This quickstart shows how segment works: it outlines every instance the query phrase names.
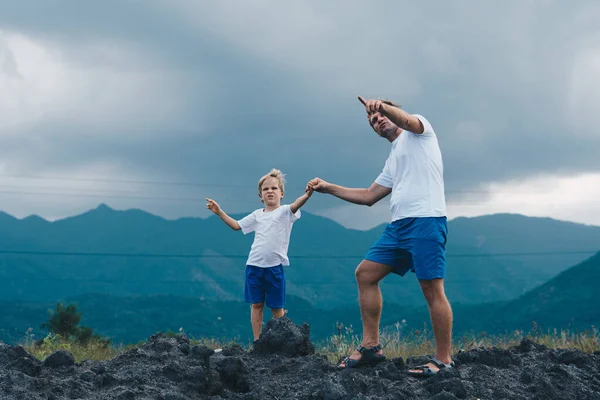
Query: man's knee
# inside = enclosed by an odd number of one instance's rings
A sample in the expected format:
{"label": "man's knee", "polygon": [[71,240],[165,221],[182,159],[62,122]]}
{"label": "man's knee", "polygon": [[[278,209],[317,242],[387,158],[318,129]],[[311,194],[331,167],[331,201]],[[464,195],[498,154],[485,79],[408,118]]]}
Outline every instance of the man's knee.
{"label": "man's knee", "polygon": [[363,260],[358,266],[355,271],[355,276],[356,280],[359,285],[373,285],[378,283],[389,271],[385,268],[390,268],[379,264],[368,261]]}
{"label": "man's knee", "polygon": [[435,279],[433,280],[421,280],[420,283],[423,294],[426,299],[429,303],[441,300],[446,302],[445,289],[444,291],[443,279]]}
{"label": "man's knee", "polygon": [[360,267],[363,264],[359,264],[359,265],[355,270],[355,278],[358,284],[365,284],[369,283],[368,275],[369,275],[365,269]]}
{"label": "man's knee", "polygon": [[259,311],[263,310],[264,306],[264,303],[253,303],[251,306],[253,310],[258,311]]}

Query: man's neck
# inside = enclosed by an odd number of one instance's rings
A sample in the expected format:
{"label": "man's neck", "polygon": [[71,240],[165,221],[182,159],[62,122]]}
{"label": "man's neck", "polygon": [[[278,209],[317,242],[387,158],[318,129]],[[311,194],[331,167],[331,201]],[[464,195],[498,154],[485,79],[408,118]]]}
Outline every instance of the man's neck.
{"label": "man's neck", "polygon": [[396,132],[394,134],[390,135],[386,138],[390,143],[392,143],[399,137],[403,130],[401,128],[397,128]]}

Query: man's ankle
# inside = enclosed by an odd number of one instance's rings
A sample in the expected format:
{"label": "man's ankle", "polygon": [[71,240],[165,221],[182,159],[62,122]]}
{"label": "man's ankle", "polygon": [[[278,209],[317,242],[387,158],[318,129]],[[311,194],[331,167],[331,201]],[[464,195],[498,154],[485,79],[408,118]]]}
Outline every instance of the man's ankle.
{"label": "man's ankle", "polygon": [[363,341],[361,344],[362,347],[369,349],[375,347],[379,344],[379,341]]}
{"label": "man's ankle", "polygon": [[441,357],[437,355],[434,357],[437,358],[437,359],[445,364],[450,364],[452,361],[451,356],[443,357]]}

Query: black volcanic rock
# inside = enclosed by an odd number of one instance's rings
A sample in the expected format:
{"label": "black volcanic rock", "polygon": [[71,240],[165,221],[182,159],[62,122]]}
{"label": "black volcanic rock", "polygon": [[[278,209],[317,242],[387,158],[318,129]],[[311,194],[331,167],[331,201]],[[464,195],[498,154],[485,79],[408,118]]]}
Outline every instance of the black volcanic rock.
{"label": "black volcanic rock", "polygon": [[307,338],[308,326],[298,326],[286,318],[270,322],[253,350],[249,352],[237,346],[217,352],[203,346],[191,346],[186,336],[168,337],[162,334],[154,335],[140,347],[131,349],[108,361],[88,361],[72,364],[69,352],[55,352],[42,364],[21,347],[14,347],[0,343],[0,398],[8,400],[25,399],[159,399],[163,400],[220,399],[433,399],[439,400],[460,399],[600,399],[600,356],[567,349],[549,349],[527,339],[507,350],[495,348],[480,348],[455,354],[456,368],[442,371],[436,376],[426,379],[412,377],[407,374],[407,369],[427,359],[423,357],[406,359],[394,358],[374,366],[350,370],[338,370],[322,355],[314,354],[314,348]]}
{"label": "black volcanic rock", "polygon": [[289,318],[285,317],[274,319],[268,321],[259,338],[254,344],[252,351],[255,354],[280,354],[292,357],[309,355],[315,352],[314,347],[309,339],[310,330],[309,325],[305,323],[301,326],[295,325]]}

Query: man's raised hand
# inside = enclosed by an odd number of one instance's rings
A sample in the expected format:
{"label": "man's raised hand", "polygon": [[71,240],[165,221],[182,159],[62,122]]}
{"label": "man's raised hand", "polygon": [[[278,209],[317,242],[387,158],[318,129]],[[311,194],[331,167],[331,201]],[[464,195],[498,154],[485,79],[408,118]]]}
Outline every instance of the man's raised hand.
{"label": "man's raised hand", "polygon": [[372,114],[378,112],[382,112],[382,111],[384,104],[383,102],[379,100],[375,100],[371,99],[367,100],[360,96],[358,96],[359,101],[364,105],[366,110],[368,114]]}

